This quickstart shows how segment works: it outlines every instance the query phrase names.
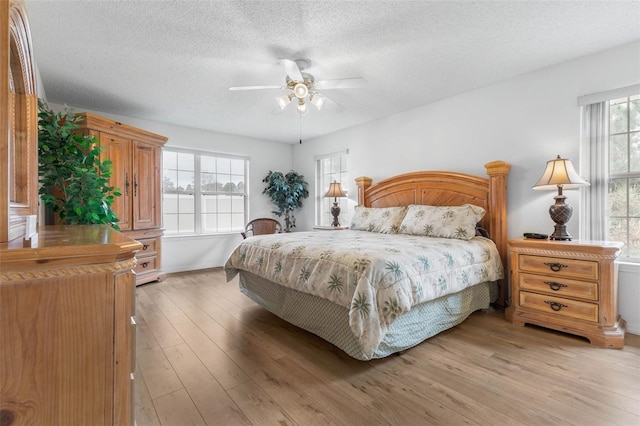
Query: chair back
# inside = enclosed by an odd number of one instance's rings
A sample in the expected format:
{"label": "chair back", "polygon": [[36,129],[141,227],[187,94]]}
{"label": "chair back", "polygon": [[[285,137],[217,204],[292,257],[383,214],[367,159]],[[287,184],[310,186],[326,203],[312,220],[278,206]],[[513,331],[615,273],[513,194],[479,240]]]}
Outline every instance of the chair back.
{"label": "chair back", "polygon": [[245,238],[256,235],[273,234],[282,232],[282,227],[279,221],[275,219],[271,218],[258,218],[250,221],[245,227],[245,231],[241,233],[244,239]]}

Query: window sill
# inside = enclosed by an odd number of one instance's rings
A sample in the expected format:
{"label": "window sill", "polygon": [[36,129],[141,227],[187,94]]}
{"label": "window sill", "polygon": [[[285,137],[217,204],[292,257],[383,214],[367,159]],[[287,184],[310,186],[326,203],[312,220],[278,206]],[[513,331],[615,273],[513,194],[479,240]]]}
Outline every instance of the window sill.
{"label": "window sill", "polygon": [[240,231],[229,231],[231,232],[217,233],[195,234],[166,235],[163,236],[163,239],[187,240],[194,239],[208,238],[215,237],[219,237],[226,238],[232,236],[241,238]]}
{"label": "window sill", "polygon": [[636,273],[640,274],[640,262],[636,262],[627,260],[623,260],[617,262],[619,266],[619,271],[624,272]]}

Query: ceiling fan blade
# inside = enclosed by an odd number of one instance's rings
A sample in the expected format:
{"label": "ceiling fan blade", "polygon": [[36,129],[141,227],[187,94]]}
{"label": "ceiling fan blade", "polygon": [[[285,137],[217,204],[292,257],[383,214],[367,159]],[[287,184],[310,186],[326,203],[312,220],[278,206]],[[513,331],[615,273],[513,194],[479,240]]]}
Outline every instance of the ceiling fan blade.
{"label": "ceiling fan blade", "polygon": [[295,61],[288,59],[281,58],[279,59],[285,70],[288,76],[294,81],[302,82],[304,79],[300,69]]}
{"label": "ceiling fan blade", "polygon": [[237,86],[229,87],[230,92],[231,91],[235,91],[254,90],[275,89],[282,89],[286,88],[280,85],[260,85],[258,86]]}
{"label": "ceiling fan blade", "polygon": [[327,97],[323,95],[322,95],[324,98],[322,106],[322,110],[325,111],[333,112],[338,113],[342,113],[345,109],[343,106],[339,104]]}
{"label": "ceiling fan blade", "polygon": [[271,110],[271,114],[275,115],[282,114],[286,108],[281,108],[281,107],[277,105]]}
{"label": "ceiling fan blade", "polygon": [[360,77],[353,78],[349,78],[315,81],[315,88],[319,90],[341,89],[354,88],[362,88],[367,86],[367,82],[364,78]]}

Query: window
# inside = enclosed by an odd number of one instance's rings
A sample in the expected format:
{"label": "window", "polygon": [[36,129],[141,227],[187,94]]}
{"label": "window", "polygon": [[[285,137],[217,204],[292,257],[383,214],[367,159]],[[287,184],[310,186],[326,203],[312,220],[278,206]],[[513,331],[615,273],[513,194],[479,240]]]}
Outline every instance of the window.
{"label": "window", "polygon": [[582,189],[580,204],[580,238],[590,240],[605,240],[622,241],[625,245],[619,259],[640,264],[640,84],[580,97],[577,103],[582,107],[580,172],[591,185]]}
{"label": "window", "polygon": [[[344,151],[319,157],[316,157],[317,168],[316,175],[317,188],[316,193],[316,206],[317,210],[316,219],[316,224],[322,226],[327,226],[331,225],[333,218],[330,210],[335,199],[324,197],[331,183],[335,181],[340,183],[343,190],[347,196],[348,182],[347,161],[348,151]],[[337,201],[341,210],[339,221],[343,226],[347,224],[347,217],[348,213],[347,208],[347,198],[338,198]]]}
{"label": "window", "polygon": [[640,95],[609,100],[608,193],[608,239],[625,242],[622,257],[636,258],[640,260]]}
{"label": "window", "polygon": [[248,187],[248,158],[229,156],[205,152],[169,148],[165,147],[163,151],[163,224],[167,235],[209,234],[242,231],[247,221]]}

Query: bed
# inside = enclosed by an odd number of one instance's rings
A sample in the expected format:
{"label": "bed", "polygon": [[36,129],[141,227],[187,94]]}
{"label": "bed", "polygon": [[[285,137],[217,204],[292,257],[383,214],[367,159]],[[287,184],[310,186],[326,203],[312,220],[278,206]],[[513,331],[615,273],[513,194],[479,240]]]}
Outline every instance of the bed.
{"label": "bed", "polygon": [[372,185],[372,179],[365,177],[357,178],[358,204],[350,230],[303,232],[256,236],[246,239],[233,251],[225,265],[228,281],[239,275],[240,290],[257,303],[283,319],[323,338],[356,359],[367,360],[384,357],[409,348],[440,332],[460,323],[476,310],[504,306],[506,291],[503,266],[506,262],[506,181],[510,165],[500,160],[485,165],[488,178],[441,171],[413,172],[389,178]]}

